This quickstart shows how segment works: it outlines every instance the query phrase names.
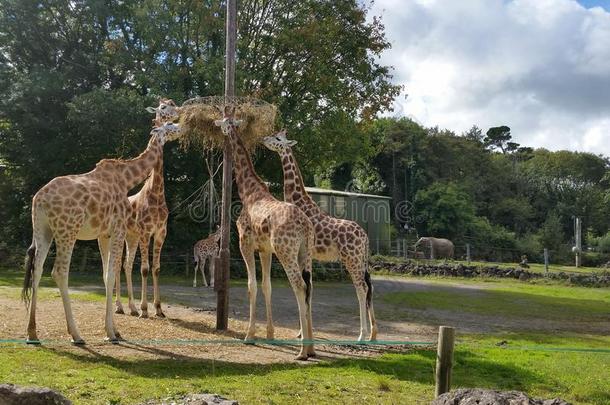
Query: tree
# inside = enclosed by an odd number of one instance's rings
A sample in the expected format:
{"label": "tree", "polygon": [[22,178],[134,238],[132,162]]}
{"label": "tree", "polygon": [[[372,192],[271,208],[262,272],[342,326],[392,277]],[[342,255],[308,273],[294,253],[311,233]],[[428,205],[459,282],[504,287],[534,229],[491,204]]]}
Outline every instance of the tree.
{"label": "tree", "polygon": [[511,142],[512,137],[510,133],[510,128],[507,126],[500,126],[498,127],[493,127],[488,130],[484,139],[484,145],[492,150],[496,149],[500,149],[502,153],[506,153],[510,151],[515,150],[519,145]]}

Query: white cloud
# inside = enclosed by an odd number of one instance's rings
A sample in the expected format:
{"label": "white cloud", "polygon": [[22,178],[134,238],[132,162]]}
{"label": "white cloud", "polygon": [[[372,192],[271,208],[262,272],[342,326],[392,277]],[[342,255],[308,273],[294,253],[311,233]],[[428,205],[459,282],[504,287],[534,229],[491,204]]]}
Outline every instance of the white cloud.
{"label": "white cloud", "polygon": [[422,0],[376,0],[369,15],[381,15],[392,49],[384,55],[383,61],[394,66],[396,82],[404,85],[408,96],[397,99],[396,113],[412,117],[427,126],[437,125],[459,132],[466,130],[475,124],[484,129],[498,125],[510,125],[515,139],[524,145],[557,149],[583,150],[610,155],[610,13],[599,7],[588,9],[573,0],[462,0],[458,1]]}

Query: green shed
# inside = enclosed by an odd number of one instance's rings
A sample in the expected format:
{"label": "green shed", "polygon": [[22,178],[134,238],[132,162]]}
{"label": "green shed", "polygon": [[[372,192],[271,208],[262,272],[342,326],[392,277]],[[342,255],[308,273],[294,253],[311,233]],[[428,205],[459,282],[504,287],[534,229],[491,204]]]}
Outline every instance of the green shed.
{"label": "green shed", "polygon": [[391,197],[334,190],[311,187],[304,188],[312,198],[320,207],[324,211],[335,217],[356,221],[367,232],[372,253],[388,250],[390,242],[391,222],[391,214],[390,203]]}

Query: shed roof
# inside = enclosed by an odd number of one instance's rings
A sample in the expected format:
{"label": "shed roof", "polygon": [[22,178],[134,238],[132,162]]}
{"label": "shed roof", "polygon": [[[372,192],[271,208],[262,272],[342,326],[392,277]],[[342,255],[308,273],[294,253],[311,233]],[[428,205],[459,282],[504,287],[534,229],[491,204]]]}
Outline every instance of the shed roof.
{"label": "shed roof", "polygon": [[356,197],[373,198],[380,199],[384,199],[391,200],[392,197],[369,194],[342,191],[336,190],[319,188],[315,187],[305,187],[305,190],[309,193],[314,194],[337,195],[337,196]]}

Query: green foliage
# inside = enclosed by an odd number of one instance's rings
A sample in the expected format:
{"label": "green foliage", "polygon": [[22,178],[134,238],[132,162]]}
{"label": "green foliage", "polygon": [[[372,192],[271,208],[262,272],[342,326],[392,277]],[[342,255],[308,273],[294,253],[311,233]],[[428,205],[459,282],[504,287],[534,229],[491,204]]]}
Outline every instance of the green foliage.
{"label": "green foliage", "polygon": [[463,232],[470,223],[472,223],[475,217],[475,211],[474,206],[467,193],[452,183],[435,183],[428,188],[420,191],[415,195],[415,207],[417,211],[423,218],[422,226],[432,235],[440,237],[446,237],[452,239],[464,236]]}
{"label": "green foliage", "polygon": [[609,232],[604,235],[598,237],[592,238],[590,242],[591,245],[596,251],[604,253],[610,253],[610,232]]}
{"label": "green foliage", "polygon": [[[32,195],[55,176],[89,171],[101,157],[133,157],[145,147],[150,129],[150,116],[143,108],[156,104],[157,96],[172,97],[179,103],[194,96],[221,95],[224,88],[225,7],[223,2],[193,2],[146,0],[136,2],[87,0],[72,2],[61,1],[8,0],[0,2],[0,163],[0,227],[3,237],[0,254],[8,254],[9,246],[30,244],[29,206]],[[380,64],[378,57],[389,46],[380,20],[367,18],[367,6],[353,0],[333,1],[309,0],[300,2],[248,0],[240,2],[236,90],[239,95],[252,95],[278,105],[283,126],[288,128],[290,136],[300,141],[296,149],[304,176],[310,181],[317,172],[332,172],[335,166],[361,161],[371,143],[359,126],[390,106],[400,87],[391,84],[391,68]],[[207,180],[200,151],[184,151],[168,144],[165,151],[166,197],[171,211],[178,206]],[[190,249],[191,243],[205,235],[208,227],[192,217],[188,204],[170,216],[167,248]],[[282,181],[276,154],[261,151],[256,153],[258,173],[274,184]]]}
{"label": "green foliage", "polygon": [[540,241],[542,245],[549,249],[554,250],[558,250],[561,246],[564,239],[561,222],[559,217],[555,212],[550,212],[547,217],[540,231]]}

